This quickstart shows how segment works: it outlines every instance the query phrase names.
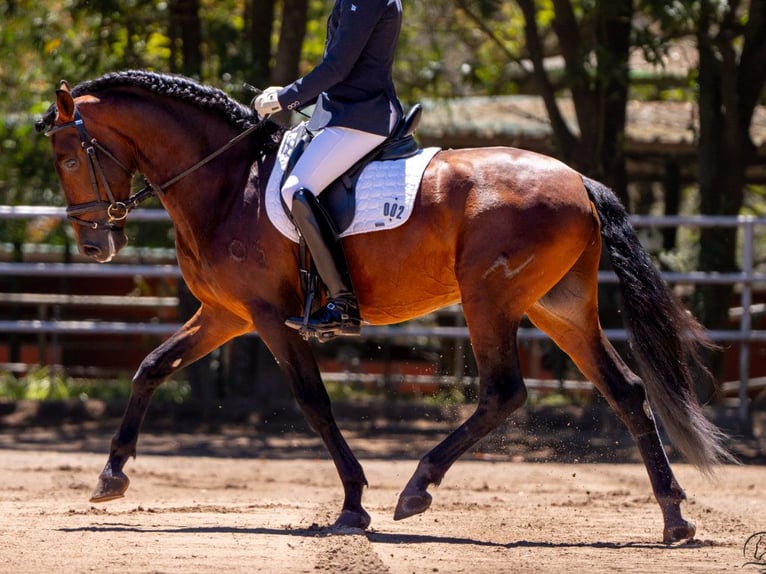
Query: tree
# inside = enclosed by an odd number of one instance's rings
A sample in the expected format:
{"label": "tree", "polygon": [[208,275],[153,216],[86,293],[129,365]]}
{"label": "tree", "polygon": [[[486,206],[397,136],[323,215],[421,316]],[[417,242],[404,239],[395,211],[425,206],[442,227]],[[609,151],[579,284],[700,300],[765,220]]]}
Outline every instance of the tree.
{"label": "tree", "polygon": [[269,82],[270,72],[272,33],[274,22],[276,0],[248,0],[246,14],[246,26],[248,42],[251,54],[250,61],[250,82],[256,86],[265,86]]}
{"label": "tree", "polygon": [[[528,61],[534,63],[530,71],[547,106],[560,157],[588,174],[608,182],[625,198],[623,132],[629,83],[628,53],[631,45],[659,53],[679,35],[696,37],[700,56],[699,71],[692,74],[688,94],[697,95],[700,112],[699,152],[700,210],[709,214],[739,214],[745,197],[745,171],[754,158],[749,129],[756,103],[763,100],[766,53],[766,0],[555,0],[431,0],[405,4],[405,21],[394,71],[400,95],[407,104],[424,97],[455,97],[477,94],[507,94],[528,89]],[[291,82],[318,62],[322,55],[326,17],[331,3],[321,0],[118,0],[36,3],[30,0],[0,2],[0,105],[5,113],[0,129],[0,202],[8,204],[55,204],[61,200],[45,141],[32,133],[30,116],[40,114],[50,103],[53,86],[62,78],[75,82],[119,68],[144,67],[180,72],[231,91],[239,90],[243,80],[261,86]],[[700,268],[708,270],[736,270],[736,231],[705,229],[701,233]],[[697,290],[697,312],[711,329],[724,326],[731,293],[727,287],[707,286]],[[576,129],[565,122],[556,97],[569,92],[575,105]],[[0,221],[0,234],[21,245],[25,229]],[[561,55],[564,69],[546,69],[549,57]],[[648,16],[648,25],[640,27],[636,16]]]}
{"label": "tree", "polygon": [[[756,105],[762,97],[766,74],[766,0],[751,0],[749,10],[745,11],[740,0],[732,0],[722,6],[710,0],[702,0],[691,6],[697,19],[697,40],[700,57],[699,78],[699,114],[700,118],[699,159],[700,209],[702,214],[738,215],[743,207],[746,169],[755,159],[756,148],[750,136],[750,127]],[[699,266],[702,271],[732,271],[736,269],[736,229],[705,228],[701,231]],[[728,309],[731,303],[732,288],[728,286],[705,285],[698,288],[696,296],[698,312],[706,325],[712,328],[724,328],[728,321]]]}
{"label": "tree", "polygon": [[[756,105],[763,100],[766,74],[766,0],[720,2],[716,0],[686,0],[675,2],[670,10],[664,2],[644,0],[645,7],[661,25],[663,36],[657,37],[661,43],[678,36],[689,35],[695,37],[699,56],[699,67],[694,78],[699,112],[698,173],[700,213],[708,215],[739,215],[744,205],[746,187],[746,171],[756,158],[756,148],[751,138],[750,129]],[[710,272],[729,272],[737,270],[737,230],[733,228],[705,228],[700,232],[698,269]],[[733,288],[726,285],[699,285],[695,291],[694,301],[695,313],[709,329],[726,329],[728,322],[728,310],[732,302]]]}
{"label": "tree", "polygon": [[172,0],[169,4],[169,19],[168,34],[170,41],[170,67],[171,71],[193,77],[201,78],[202,66],[202,31],[199,0]]}
{"label": "tree", "polygon": [[306,31],[309,4],[309,0],[283,0],[282,19],[274,67],[271,73],[271,83],[275,85],[287,85],[299,77],[302,50]]}

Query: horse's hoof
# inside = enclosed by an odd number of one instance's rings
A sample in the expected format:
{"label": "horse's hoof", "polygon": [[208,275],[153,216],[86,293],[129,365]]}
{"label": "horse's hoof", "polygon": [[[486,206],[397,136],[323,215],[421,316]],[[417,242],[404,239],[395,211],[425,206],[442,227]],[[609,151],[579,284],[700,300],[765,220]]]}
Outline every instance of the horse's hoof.
{"label": "horse's hoof", "polygon": [[672,543],[693,538],[696,532],[696,528],[694,524],[682,519],[680,523],[664,527],[663,538],[663,542],[667,544],[672,544]]}
{"label": "horse's hoof", "polygon": [[339,528],[348,528],[366,530],[371,522],[371,517],[365,510],[361,509],[360,511],[343,510],[342,512],[332,527]]}
{"label": "horse's hoof", "polygon": [[128,487],[130,482],[127,476],[120,471],[117,472],[103,473],[99,476],[98,483],[90,499],[90,502],[97,503],[105,502],[123,497]]}
{"label": "horse's hoof", "polygon": [[422,493],[414,495],[408,495],[404,493],[400,496],[394,515],[394,520],[401,520],[423,512],[430,507],[432,500],[431,495],[427,492],[423,491]]}

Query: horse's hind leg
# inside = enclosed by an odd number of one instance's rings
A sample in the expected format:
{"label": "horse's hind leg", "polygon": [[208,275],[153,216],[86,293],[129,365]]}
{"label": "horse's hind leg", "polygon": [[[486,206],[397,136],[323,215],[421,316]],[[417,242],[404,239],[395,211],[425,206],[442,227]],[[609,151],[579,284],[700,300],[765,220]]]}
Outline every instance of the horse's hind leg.
{"label": "horse's hind leg", "polygon": [[[427,491],[428,486],[440,483],[446,472],[455,461],[472,446],[494,429],[525,402],[527,394],[522,378],[518,359],[516,335],[518,323],[496,309],[486,308],[479,313],[478,307],[491,307],[491,298],[485,298],[480,306],[464,302],[464,310],[471,329],[471,337],[480,377],[479,401],[475,412],[457,429],[422,458],[414,474],[400,495],[394,516],[395,521],[423,512],[430,506],[431,496]],[[471,317],[476,319],[475,325],[471,321]]]}
{"label": "horse's hind leg", "polygon": [[129,486],[129,479],[122,470],[129,457],[135,457],[138,436],[153,393],[167,378],[180,369],[187,366],[216,348],[233,336],[240,333],[222,329],[223,321],[217,322],[208,319],[203,307],[177,332],[147,356],[141,364],[132,381],[130,398],[118,430],[112,439],[109,457],[105,467],[99,476],[98,483],[91,497],[90,502],[104,502],[122,497]]}
{"label": "horse's hind leg", "polygon": [[627,427],[636,442],[649,476],[655,496],[662,510],[664,521],[663,540],[668,543],[694,537],[695,526],[682,518],[680,504],[686,497],[674,476],[657,431],[656,425],[647,401],[643,384],[637,375],[631,372],[602,332],[597,315],[596,255],[586,253],[571,272],[527,313],[533,323],[548,334],[573,360],[581,371],[599,390]]}

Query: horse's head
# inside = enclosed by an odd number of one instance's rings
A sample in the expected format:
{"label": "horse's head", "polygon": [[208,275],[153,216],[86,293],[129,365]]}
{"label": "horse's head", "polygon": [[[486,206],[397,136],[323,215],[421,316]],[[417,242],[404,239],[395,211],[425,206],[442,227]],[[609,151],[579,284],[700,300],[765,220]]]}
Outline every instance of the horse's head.
{"label": "horse's head", "polygon": [[130,209],[126,199],[130,196],[132,176],[135,170],[129,149],[115,134],[109,139],[108,150],[93,134],[107,138],[109,133],[116,133],[96,118],[103,118],[105,114],[93,114],[88,111],[95,108],[100,100],[92,96],[74,98],[66,82],[62,82],[56,93],[56,102],[37,125],[37,129],[51,138],[54,164],[67,201],[67,216],[72,221],[79,252],[100,262],[108,262],[128,243],[124,229],[125,219]]}

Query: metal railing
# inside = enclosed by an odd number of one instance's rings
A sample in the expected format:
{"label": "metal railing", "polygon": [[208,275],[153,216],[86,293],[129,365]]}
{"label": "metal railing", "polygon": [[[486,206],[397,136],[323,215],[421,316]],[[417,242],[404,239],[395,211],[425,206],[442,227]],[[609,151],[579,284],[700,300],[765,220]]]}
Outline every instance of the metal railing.
{"label": "metal railing", "polygon": [[[742,271],[722,273],[686,272],[662,272],[663,278],[670,284],[715,284],[740,286],[740,308],[735,310],[739,320],[739,328],[735,330],[718,330],[708,331],[709,338],[718,343],[739,343],[739,406],[741,420],[747,419],[750,345],[755,342],[766,342],[766,331],[753,329],[753,313],[759,309],[753,306],[753,293],[756,285],[763,284],[766,289],[766,273],[757,273],[755,269],[755,231],[759,226],[766,228],[766,218],[723,216],[676,216],[672,217],[632,216],[631,221],[636,228],[705,227],[717,227],[742,228]],[[0,275],[78,277],[90,276],[105,277],[136,276],[166,278],[178,278],[182,275],[176,265],[72,263],[18,263],[0,262]],[[96,321],[23,320],[19,321],[0,320],[0,333],[43,333],[56,334],[94,332],[106,335],[119,334],[170,335],[181,327],[180,323],[143,323]],[[371,326],[364,329],[364,336],[372,338],[399,337],[431,337],[464,340],[470,337],[466,326],[427,326],[416,324],[405,324],[398,326]],[[0,206],[0,219],[26,219],[38,217],[65,218],[64,208],[28,206]],[[132,221],[170,221],[167,213],[160,209],[136,210],[131,216]],[[548,336],[534,328],[523,328],[519,330],[519,340],[547,340]],[[623,329],[608,329],[604,332],[610,340],[623,341],[628,337]],[[617,279],[613,272],[599,272],[599,283],[616,283]],[[11,294],[0,295],[8,299]]]}

